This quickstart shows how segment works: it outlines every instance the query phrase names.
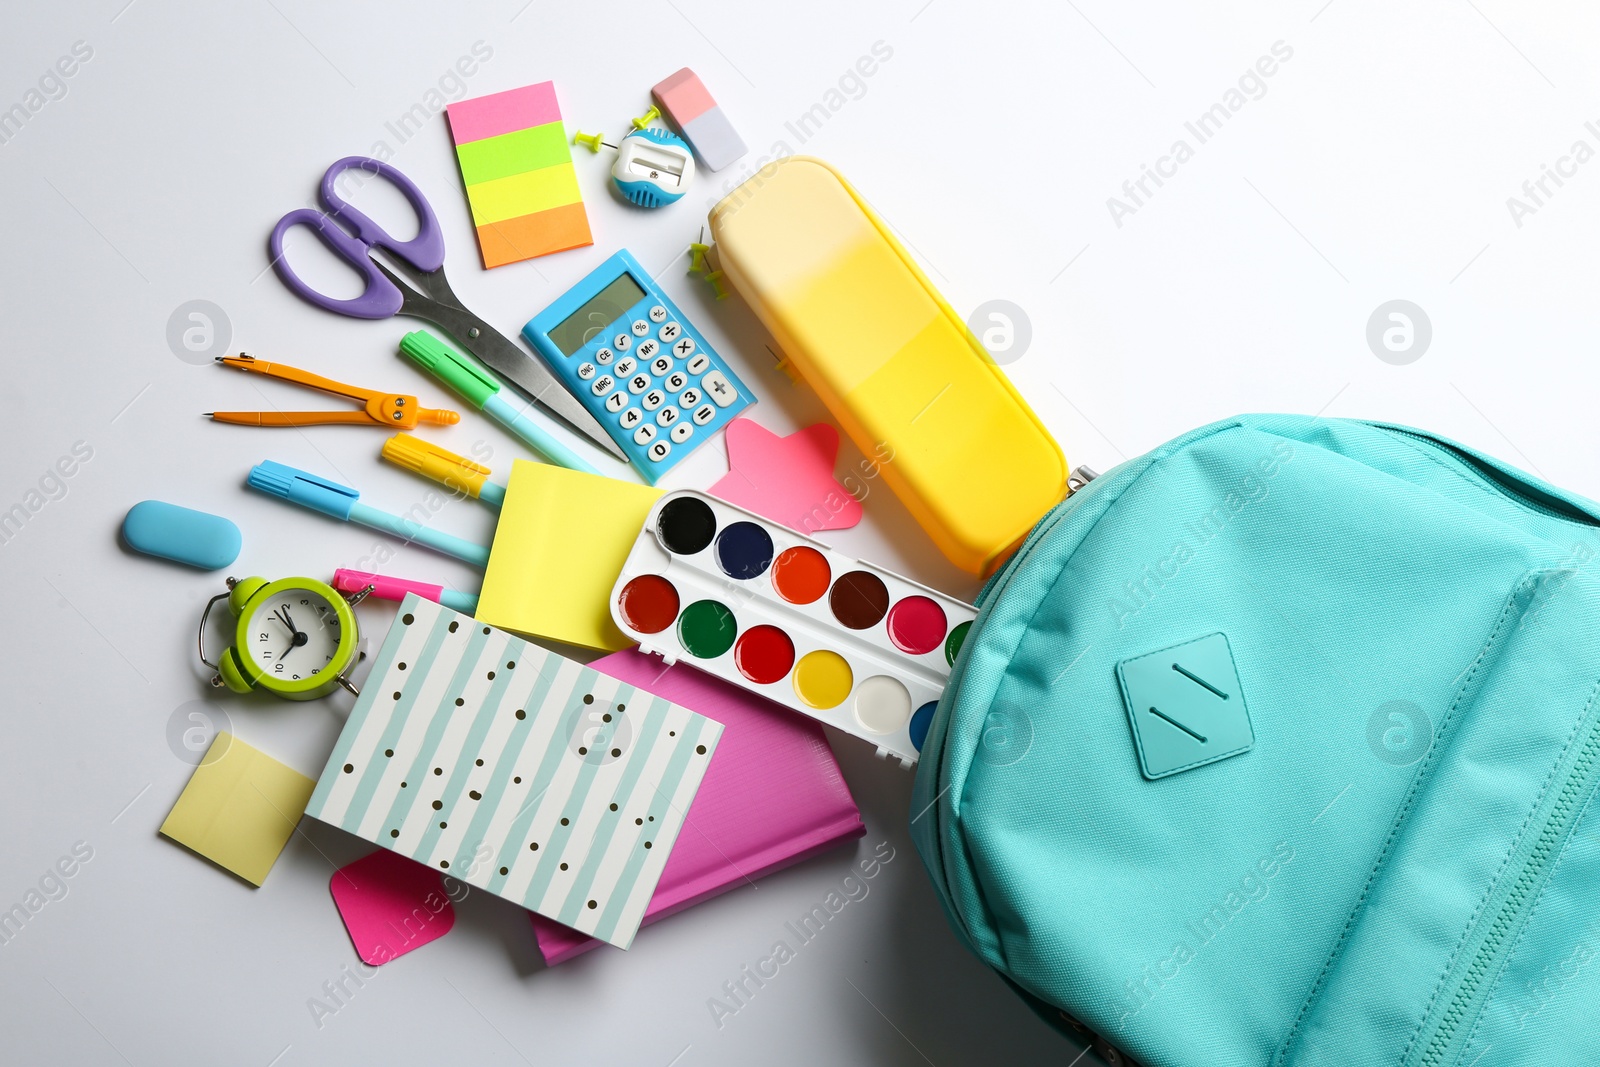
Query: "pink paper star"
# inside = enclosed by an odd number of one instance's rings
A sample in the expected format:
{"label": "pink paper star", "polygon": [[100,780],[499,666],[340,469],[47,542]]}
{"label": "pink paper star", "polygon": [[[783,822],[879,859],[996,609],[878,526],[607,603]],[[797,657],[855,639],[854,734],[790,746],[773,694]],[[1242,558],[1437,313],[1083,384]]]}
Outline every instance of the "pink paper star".
{"label": "pink paper star", "polygon": [[778,436],[746,417],[732,420],[725,430],[730,472],[709,489],[710,494],[801,532],[848,528],[857,524],[862,516],[861,504],[833,475],[839,447],[838,430],[826,423],[814,424],[786,437]]}

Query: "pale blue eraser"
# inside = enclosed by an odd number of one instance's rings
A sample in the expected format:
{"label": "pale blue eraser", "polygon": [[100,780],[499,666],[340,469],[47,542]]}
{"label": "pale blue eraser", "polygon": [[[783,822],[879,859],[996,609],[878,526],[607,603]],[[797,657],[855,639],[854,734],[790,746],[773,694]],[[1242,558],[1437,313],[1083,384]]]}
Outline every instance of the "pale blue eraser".
{"label": "pale blue eraser", "polygon": [[225,518],[159,501],[147,500],[134,505],[127,514],[121,527],[122,537],[128,546],[136,551],[206,570],[217,570],[228,566],[238,558],[242,541],[238,526]]}

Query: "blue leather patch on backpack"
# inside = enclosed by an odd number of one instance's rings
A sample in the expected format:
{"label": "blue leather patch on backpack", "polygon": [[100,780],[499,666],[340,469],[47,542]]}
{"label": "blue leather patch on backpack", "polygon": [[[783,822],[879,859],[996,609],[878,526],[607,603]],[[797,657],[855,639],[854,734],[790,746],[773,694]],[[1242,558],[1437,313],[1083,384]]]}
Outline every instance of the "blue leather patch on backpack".
{"label": "blue leather patch on backpack", "polygon": [[1118,663],[1116,670],[1124,698],[1143,776],[1154,780],[1248,751],[1254,743],[1253,731],[1227,637],[1219,632]]}

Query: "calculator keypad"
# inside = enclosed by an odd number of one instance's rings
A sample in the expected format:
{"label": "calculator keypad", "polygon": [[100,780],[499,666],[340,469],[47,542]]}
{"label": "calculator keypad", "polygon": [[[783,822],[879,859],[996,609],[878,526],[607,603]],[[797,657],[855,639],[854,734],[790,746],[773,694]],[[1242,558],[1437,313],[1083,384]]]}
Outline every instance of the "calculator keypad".
{"label": "calculator keypad", "polygon": [[714,358],[704,351],[664,303],[653,303],[634,312],[640,317],[614,322],[612,335],[592,339],[593,351],[575,353],[569,372],[586,385],[607,419],[614,419],[618,440],[629,439],[642,450],[648,465],[665,465],[675,446],[692,448],[699,431],[718,421],[721,410],[740,403],[739,390],[729,376],[715,367]]}

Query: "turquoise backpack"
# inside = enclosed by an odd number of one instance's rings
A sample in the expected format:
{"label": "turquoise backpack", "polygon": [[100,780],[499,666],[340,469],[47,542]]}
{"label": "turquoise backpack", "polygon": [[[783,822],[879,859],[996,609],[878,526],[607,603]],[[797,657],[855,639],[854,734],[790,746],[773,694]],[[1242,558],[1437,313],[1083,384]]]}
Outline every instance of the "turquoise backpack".
{"label": "turquoise backpack", "polygon": [[1600,827],[1588,820],[1600,773],[1598,505],[1452,442],[1393,425],[1287,416],[1245,416],[1199,429],[1093,480],[1048,514],[982,594],[979,615],[923,743],[912,834],[958,936],[1053,1025],[1084,1033],[1112,1064],[1411,1067],[1600,1064]]}

